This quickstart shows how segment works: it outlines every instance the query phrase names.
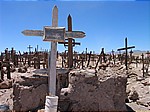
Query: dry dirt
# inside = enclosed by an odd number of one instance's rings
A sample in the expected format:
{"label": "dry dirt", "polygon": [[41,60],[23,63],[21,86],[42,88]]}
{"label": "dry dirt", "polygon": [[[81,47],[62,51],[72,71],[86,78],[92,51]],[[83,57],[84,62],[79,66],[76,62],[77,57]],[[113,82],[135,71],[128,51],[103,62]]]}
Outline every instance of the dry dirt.
{"label": "dry dirt", "polygon": [[[148,74],[146,74],[144,78],[142,75],[142,64],[139,64],[139,65],[137,68],[135,64],[131,64],[129,68],[129,73],[127,85],[127,89],[126,91],[128,95],[129,101],[129,103],[126,103],[132,110],[137,111],[150,111],[150,66],[149,69]],[[9,108],[11,111],[12,107],[12,97],[13,99],[12,92],[13,92],[12,88],[8,89],[0,89],[0,111],[1,111],[5,108]],[[32,72],[35,70],[32,68],[28,68],[28,69],[27,73],[21,73],[15,72],[11,74],[12,78],[14,79],[13,81],[14,83],[14,80],[18,79],[22,76],[27,76],[29,77],[36,73]],[[5,80],[7,80],[6,77],[6,73],[5,76]]]}

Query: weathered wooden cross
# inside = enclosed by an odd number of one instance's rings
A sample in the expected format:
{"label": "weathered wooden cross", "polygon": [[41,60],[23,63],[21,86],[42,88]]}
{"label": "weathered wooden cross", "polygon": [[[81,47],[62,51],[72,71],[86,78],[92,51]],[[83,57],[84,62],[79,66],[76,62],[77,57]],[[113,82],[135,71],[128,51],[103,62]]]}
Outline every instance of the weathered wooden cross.
{"label": "weathered wooden cross", "polygon": [[30,44],[27,48],[29,49],[29,55],[31,52],[32,47],[33,48]]}
{"label": "weathered wooden cross", "polygon": [[130,55],[130,63],[132,63],[133,56],[132,55],[133,53],[132,48],[130,52],[129,51]]}
{"label": "weathered wooden cross", "polygon": [[125,38],[125,48],[116,49],[119,51],[124,50],[125,50],[125,62],[126,70],[128,70],[127,64],[128,58],[128,49],[131,49],[136,47],[134,46],[128,47],[127,44],[127,38]]}
{"label": "weathered wooden cross", "polygon": [[146,52],[147,58],[150,58],[150,52],[148,51]]}
{"label": "weathered wooden cross", "polygon": [[[57,42],[60,44],[64,44],[64,46],[68,46],[68,68],[72,68],[73,66],[73,47],[76,45],[80,45],[80,43],[74,42],[76,41],[72,38],[69,38],[64,40],[67,40],[67,42]],[[70,14],[69,13],[68,20],[68,32],[72,32],[72,18]]]}
{"label": "weathered wooden cross", "polygon": [[112,50],[112,58],[114,62],[115,65],[115,53],[113,49]]}
{"label": "weathered wooden cross", "polygon": [[81,31],[65,31],[65,28],[63,27],[58,27],[58,10],[57,6],[54,6],[53,10],[52,19],[52,27],[50,26],[44,26],[44,30],[24,30],[22,33],[27,36],[43,36],[43,41],[49,41],[47,42],[51,41],[51,51],[49,61],[49,70],[48,68],[49,72],[49,95],[54,96],[56,95],[56,63],[57,47],[57,42],[64,42],[65,38],[83,38],[85,35],[85,33]]}

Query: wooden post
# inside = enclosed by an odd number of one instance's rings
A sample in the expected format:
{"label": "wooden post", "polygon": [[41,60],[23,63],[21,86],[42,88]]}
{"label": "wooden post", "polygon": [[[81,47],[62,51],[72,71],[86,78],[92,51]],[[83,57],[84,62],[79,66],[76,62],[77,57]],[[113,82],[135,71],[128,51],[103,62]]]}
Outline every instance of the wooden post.
{"label": "wooden post", "polygon": [[87,62],[87,47],[85,52],[86,60]]}
{"label": "wooden post", "polygon": [[9,57],[8,54],[9,56],[8,52],[8,48],[6,48],[5,51],[5,61],[10,58]]}
{"label": "wooden post", "polygon": [[142,53],[141,57],[142,55],[142,66],[143,76],[144,78],[144,54]]}
{"label": "wooden post", "polygon": [[132,57],[133,59],[132,55],[133,53],[132,48],[130,52],[129,51],[130,55],[130,63],[132,63]]}
{"label": "wooden post", "polygon": [[88,57],[89,57],[88,59],[87,68],[89,65],[92,52],[91,50],[90,53]]}
{"label": "wooden post", "polygon": [[[50,56],[50,61],[49,65],[50,63],[49,68],[49,94],[53,96],[57,95],[56,94],[56,62],[57,48],[57,42],[51,42],[51,52],[49,56]],[[57,6],[54,6],[52,16],[52,27],[57,27],[58,25],[58,10]]]}
{"label": "wooden post", "polygon": [[2,63],[0,60],[0,79],[3,80],[4,80],[4,75]]}
{"label": "wooden post", "polygon": [[10,70],[10,64],[9,59],[6,60],[7,66],[7,79],[11,79]]}
{"label": "wooden post", "polygon": [[115,57],[113,49],[112,51],[112,57],[115,65]]}
{"label": "wooden post", "polygon": [[[68,38],[68,67],[71,68],[73,67],[73,49],[72,42],[72,38]],[[68,20],[68,32],[72,32],[72,19],[69,13]]]}

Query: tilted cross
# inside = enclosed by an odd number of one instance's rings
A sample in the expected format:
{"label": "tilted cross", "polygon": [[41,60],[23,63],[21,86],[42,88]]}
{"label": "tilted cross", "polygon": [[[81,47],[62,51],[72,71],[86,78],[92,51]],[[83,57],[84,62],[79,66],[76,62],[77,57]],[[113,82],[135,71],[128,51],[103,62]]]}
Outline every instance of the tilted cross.
{"label": "tilted cross", "polygon": [[51,44],[51,52],[49,58],[50,56],[49,61],[49,67],[48,71],[49,75],[49,93],[51,96],[55,96],[56,92],[56,64],[57,48],[57,42],[64,42],[65,38],[81,38],[85,37],[85,33],[81,31],[65,31],[65,28],[63,27],[58,27],[58,10],[57,6],[54,6],[53,10],[52,19],[52,27],[50,26],[44,26],[44,30],[24,30],[22,33],[27,36],[43,36],[43,41],[52,41]]}
{"label": "tilted cross", "polygon": [[127,38],[125,38],[125,48],[116,49],[119,51],[124,50],[125,50],[125,62],[126,70],[128,70],[127,64],[128,56],[128,49],[131,49],[136,47],[134,46],[128,47],[127,44]]}

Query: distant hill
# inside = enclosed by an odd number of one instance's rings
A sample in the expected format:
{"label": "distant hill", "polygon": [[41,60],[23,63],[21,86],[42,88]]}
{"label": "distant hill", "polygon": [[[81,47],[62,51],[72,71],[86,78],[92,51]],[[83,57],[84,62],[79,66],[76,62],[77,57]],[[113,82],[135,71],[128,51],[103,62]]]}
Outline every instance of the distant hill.
{"label": "distant hill", "polygon": [[[141,55],[143,53],[144,54],[148,51],[140,50],[133,50],[133,55]],[[106,52],[106,54],[109,54],[113,52],[111,52]],[[115,54],[119,54],[118,50],[116,53],[115,51]],[[126,52],[124,51],[120,52],[122,53]],[[128,50],[128,54],[130,51],[131,50]],[[150,53],[150,50],[149,51]]]}

